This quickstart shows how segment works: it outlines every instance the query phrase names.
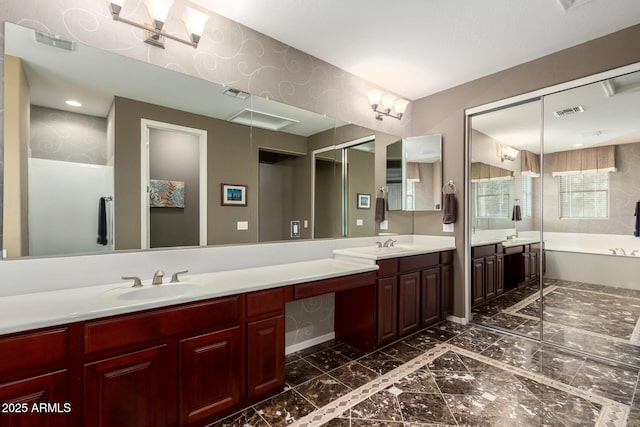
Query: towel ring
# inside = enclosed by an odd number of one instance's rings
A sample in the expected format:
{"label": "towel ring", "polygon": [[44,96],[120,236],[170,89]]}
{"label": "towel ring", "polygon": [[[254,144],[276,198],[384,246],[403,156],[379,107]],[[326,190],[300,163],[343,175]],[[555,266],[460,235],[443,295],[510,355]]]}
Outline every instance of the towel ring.
{"label": "towel ring", "polygon": [[443,186],[442,191],[445,194],[455,194],[456,192],[456,187],[454,182],[452,181],[454,180],[451,180]]}

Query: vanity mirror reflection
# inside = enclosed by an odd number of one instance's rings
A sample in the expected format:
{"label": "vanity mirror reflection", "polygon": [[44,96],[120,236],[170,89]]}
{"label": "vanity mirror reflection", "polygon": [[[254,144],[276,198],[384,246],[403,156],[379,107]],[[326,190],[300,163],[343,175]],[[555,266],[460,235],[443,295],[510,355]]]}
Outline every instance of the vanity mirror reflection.
{"label": "vanity mirror reflection", "polygon": [[[9,256],[50,256],[141,249],[148,238],[151,247],[248,243],[311,237],[311,208],[312,204],[311,151],[319,147],[338,144],[336,129],[348,134],[354,129],[369,135],[377,133],[338,120],[255,96],[220,85],[75,42],[69,50],[53,45],[48,35],[11,23],[5,23],[6,95],[16,101],[6,103],[5,120],[8,135],[5,140],[5,159],[3,245]],[[206,235],[198,241],[204,227],[194,230],[195,240],[184,242],[150,238],[142,222],[146,186],[142,178],[144,142],[141,119],[206,133],[206,179],[206,202],[197,219],[189,222],[206,225]],[[150,207],[151,211],[161,212],[169,222],[194,204],[194,187],[187,178],[161,173],[151,179],[180,187],[184,183],[184,207]],[[245,188],[246,205],[223,204],[222,183]],[[340,217],[339,203],[322,203],[327,218]],[[99,223],[106,224],[106,245],[97,244]],[[293,238],[291,234],[291,221],[300,221],[300,233]],[[375,197],[373,179],[368,190],[359,192]],[[82,107],[67,106],[66,100],[81,101]],[[393,136],[383,135],[376,144],[386,144]],[[377,232],[373,227],[363,227],[361,235]],[[331,173],[337,176],[341,164],[333,164]],[[162,224],[155,229],[167,230],[173,226]],[[330,231],[325,237],[343,236]],[[359,168],[351,164],[352,177]],[[374,176],[367,165],[367,177]],[[187,163],[187,169],[196,163]]]}
{"label": "vanity mirror reflection", "polygon": [[442,137],[438,134],[403,138],[387,146],[386,177],[386,187],[388,195],[388,210],[393,211],[438,211],[442,209]]}

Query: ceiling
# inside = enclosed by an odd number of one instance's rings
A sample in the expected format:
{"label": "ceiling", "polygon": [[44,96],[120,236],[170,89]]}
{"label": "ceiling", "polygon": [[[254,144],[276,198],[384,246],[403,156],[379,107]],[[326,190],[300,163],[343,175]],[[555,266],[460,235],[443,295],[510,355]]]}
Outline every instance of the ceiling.
{"label": "ceiling", "polygon": [[[640,142],[640,72],[633,73],[601,81],[545,96],[543,101],[538,100],[476,115],[471,118],[472,128],[504,144],[522,150],[540,153],[540,139],[544,140],[544,149],[546,153],[598,146]],[[582,112],[570,113],[557,117],[555,113],[569,109],[581,106]],[[544,133],[540,130],[544,118]]]}
{"label": "ceiling", "polygon": [[189,0],[194,4],[217,13],[336,66],[406,98],[414,100],[608,34],[640,22],[640,0],[404,0],[400,1],[364,0]]}

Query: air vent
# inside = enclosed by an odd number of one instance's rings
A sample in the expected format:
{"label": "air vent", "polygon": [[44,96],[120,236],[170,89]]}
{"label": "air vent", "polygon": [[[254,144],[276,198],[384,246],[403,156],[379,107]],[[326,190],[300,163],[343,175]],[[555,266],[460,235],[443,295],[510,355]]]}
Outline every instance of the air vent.
{"label": "air vent", "polygon": [[293,119],[284,117],[250,109],[244,109],[230,118],[229,121],[245,125],[271,130],[277,131],[300,121]]}
{"label": "air vent", "polygon": [[74,51],[74,45],[72,41],[67,40],[63,39],[58,36],[56,36],[37,31],[35,31],[35,37],[37,42],[47,45],[70,51]]}
{"label": "air vent", "polygon": [[226,95],[236,98],[244,100],[248,99],[250,95],[246,92],[237,89],[231,88],[227,88],[223,93]]}
{"label": "air vent", "polygon": [[583,107],[581,106],[577,106],[565,109],[556,111],[553,113],[557,118],[569,116],[577,113],[581,113],[585,111]]}
{"label": "air vent", "polygon": [[599,130],[592,130],[594,131],[589,131],[581,132],[580,134],[583,138],[587,138],[592,137],[599,136],[603,134],[603,131]]}

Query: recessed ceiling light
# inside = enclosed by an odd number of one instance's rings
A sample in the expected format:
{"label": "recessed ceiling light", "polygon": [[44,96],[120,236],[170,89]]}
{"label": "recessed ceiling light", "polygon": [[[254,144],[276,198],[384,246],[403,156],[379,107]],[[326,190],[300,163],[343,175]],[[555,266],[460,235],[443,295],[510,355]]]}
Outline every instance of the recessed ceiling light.
{"label": "recessed ceiling light", "polygon": [[81,107],[82,104],[80,102],[73,100],[68,100],[64,102],[70,106],[77,107]]}
{"label": "recessed ceiling light", "polygon": [[577,143],[572,145],[574,146],[572,147],[581,147],[585,145],[581,143]]}

